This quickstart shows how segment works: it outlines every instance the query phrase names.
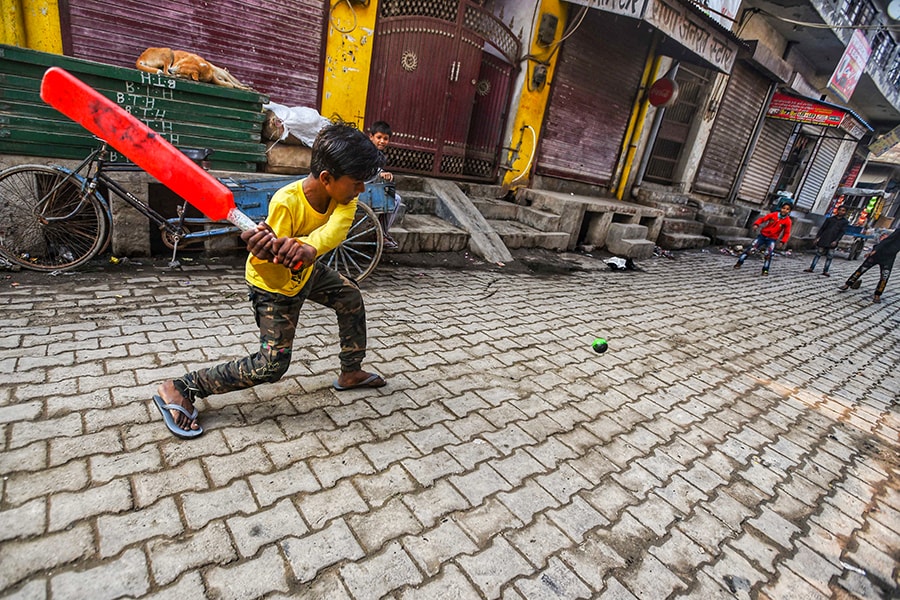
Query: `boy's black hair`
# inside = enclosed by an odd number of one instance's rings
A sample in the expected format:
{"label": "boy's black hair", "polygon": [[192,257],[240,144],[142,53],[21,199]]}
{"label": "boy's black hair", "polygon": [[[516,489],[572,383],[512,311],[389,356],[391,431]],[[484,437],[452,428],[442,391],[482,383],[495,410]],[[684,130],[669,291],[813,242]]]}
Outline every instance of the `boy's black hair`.
{"label": "boy's black hair", "polygon": [[355,179],[367,181],[373,178],[385,164],[385,158],[364,133],[355,127],[344,123],[333,123],[323,128],[318,134],[312,146],[310,172],[316,178],[323,171],[327,171],[336,179],[348,175]]}
{"label": "boy's black hair", "polygon": [[370,126],[369,131],[370,135],[377,133],[381,133],[391,137],[392,131],[390,125],[386,121],[380,120],[375,122]]}

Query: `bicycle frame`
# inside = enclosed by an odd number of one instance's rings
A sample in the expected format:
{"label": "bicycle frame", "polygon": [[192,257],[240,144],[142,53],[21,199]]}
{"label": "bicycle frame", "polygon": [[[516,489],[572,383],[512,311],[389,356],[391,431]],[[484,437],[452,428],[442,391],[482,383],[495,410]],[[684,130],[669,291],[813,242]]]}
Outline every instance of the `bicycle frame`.
{"label": "bicycle frame", "polygon": [[[109,200],[97,189],[101,183],[110,191],[136,210],[161,229],[173,242],[172,264],[175,264],[178,245],[182,242],[186,242],[239,232],[239,228],[229,224],[221,227],[193,232],[185,232],[185,225],[212,225],[226,222],[218,222],[205,218],[194,218],[186,217],[186,201],[178,209],[179,217],[166,218],[109,176],[107,172],[114,171],[141,171],[136,165],[111,163],[103,159],[108,151],[105,141],[90,153],[75,169],[60,167],[62,171],[69,173],[71,178],[75,178],[85,192],[79,205],[69,215],[54,217],[41,216],[47,222],[62,221],[77,213],[93,192],[103,205],[108,224],[112,222],[112,215]],[[63,179],[46,194],[48,198],[60,187],[68,181],[68,177]]]}

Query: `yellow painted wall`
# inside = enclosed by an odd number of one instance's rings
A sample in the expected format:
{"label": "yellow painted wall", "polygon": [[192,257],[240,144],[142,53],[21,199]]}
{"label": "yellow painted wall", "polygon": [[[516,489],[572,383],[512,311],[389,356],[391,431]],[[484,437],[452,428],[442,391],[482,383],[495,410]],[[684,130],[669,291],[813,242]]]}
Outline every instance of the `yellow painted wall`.
{"label": "yellow painted wall", "polygon": [[3,25],[0,34],[2,43],[57,54],[62,54],[62,43],[58,4],[56,0],[0,0],[0,15]]}
{"label": "yellow painted wall", "polygon": [[[511,110],[514,114],[511,143],[512,148],[518,148],[518,152],[510,152],[506,158],[511,164],[512,169],[505,174],[502,182],[505,189],[512,190],[526,186],[535,161],[537,145],[541,132],[541,127],[548,104],[550,89],[559,55],[557,44],[546,47],[532,41],[527,53],[535,58],[526,61],[525,83],[518,98],[514,98]],[[558,16],[555,42],[559,41],[565,27],[568,5],[558,0],[542,0],[538,14],[549,13]],[[534,68],[541,62],[549,62],[547,74],[547,83],[540,87],[532,89],[531,81]],[[539,19],[534,24],[531,40],[536,40],[539,23]]]}
{"label": "yellow painted wall", "polygon": [[324,117],[354,123],[362,129],[364,125],[367,92],[372,60],[374,29],[378,5],[377,0],[371,0],[368,6],[353,5],[344,0],[331,4],[326,45],[325,61],[320,112]]}

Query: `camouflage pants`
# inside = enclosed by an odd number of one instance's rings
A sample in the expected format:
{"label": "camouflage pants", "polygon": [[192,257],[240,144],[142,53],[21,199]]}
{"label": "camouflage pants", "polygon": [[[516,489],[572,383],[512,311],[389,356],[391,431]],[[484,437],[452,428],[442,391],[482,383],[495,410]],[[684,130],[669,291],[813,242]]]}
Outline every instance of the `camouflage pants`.
{"label": "camouflage pants", "polygon": [[334,310],[337,315],[340,345],[339,359],[342,371],[353,371],[361,368],[366,346],[366,321],[364,304],[361,293],[355,283],[326,266],[316,263],[313,273],[300,293],[292,298],[250,286],[249,296],[260,331],[260,348],[255,354],[207,369],[192,372],[175,381],[176,387],[186,396],[193,398],[225,393],[279,380],[289,368],[293,343],[298,325],[301,307],[306,299]]}

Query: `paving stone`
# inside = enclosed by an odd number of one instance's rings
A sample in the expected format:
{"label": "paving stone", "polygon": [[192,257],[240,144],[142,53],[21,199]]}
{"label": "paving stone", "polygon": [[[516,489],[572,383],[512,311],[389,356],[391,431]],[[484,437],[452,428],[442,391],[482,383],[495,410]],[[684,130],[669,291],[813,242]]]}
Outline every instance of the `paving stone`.
{"label": "paving stone", "polygon": [[93,554],[93,533],[87,525],[82,524],[65,531],[23,541],[14,541],[5,543],[2,549],[2,561],[0,561],[0,589],[6,589],[35,573],[46,573],[59,566]]}
{"label": "paving stone", "polygon": [[[51,592],[54,597],[111,599],[129,596],[138,598],[149,590],[149,580],[145,556],[140,550],[133,549],[125,552],[117,559],[83,571],[66,571],[52,577],[50,581]],[[96,585],[99,580],[103,585]]]}
{"label": "paving stone", "polygon": [[522,526],[522,522],[501,503],[495,499],[491,499],[483,504],[467,511],[456,515],[455,519],[471,538],[475,541],[479,548],[485,548],[496,535],[506,529]]}
{"label": "paving stone", "polygon": [[329,488],[342,478],[367,473],[373,473],[375,469],[362,452],[354,447],[340,454],[321,458],[314,458],[309,461],[310,468],[319,480],[322,487]]}
{"label": "paving stone", "polygon": [[448,562],[460,554],[473,554],[478,551],[478,547],[473,542],[453,520],[445,519],[435,527],[415,536],[408,536],[401,541],[403,546],[421,570],[428,576],[436,575],[440,571],[443,564]]}
{"label": "paving stone", "polygon": [[155,539],[148,542],[147,548],[153,579],[160,585],[167,585],[181,576],[186,571],[209,565],[229,563],[238,557],[222,522],[215,522],[202,529],[183,537]]}
{"label": "paving stone", "polygon": [[206,592],[201,576],[198,572],[192,572],[187,574],[175,583],[155,593],[144,596],[147,600],[181,600],[184,598],[197,598],[202,597]]}
{"label": "paving stone", "polygon": [[138,472],[132,479],[135,504],[139,507],[149,506],[165,495],[186,491],[207,489],[208,485],[206,478],[199,461],[191,461],[174,468],[168,468],[161,471],[146,473]]}
{"label": "paving stone", "polygon": [[212,456],[204,457],[201,461],[210,477],[213,486],[218,487],[224,486],[236,478],[254,474],[267,473],[273,470],[273,466],[260,447],[255,446],[224,456]]}
{"label": "paving stone", "polygon": [[[257,510],[258,506],[249,487],[245,481],[239,480],[227,487],[203,492],[189,492],[182,494],[181,499],[187,525],[192,529],[198,529],[215,519],[237,514],[251,514]],[[267,497],[268,502],[263,503],[263,506],[267,506],[275,500]]]}
{"label": "paving stone", "polygon": [[439,577],[419,586],[404,590],[399,596],[400,600],[463,600],[471,598],[478,598],[479,594],[459,568],[455,564],[450,564],[444,570]]}
{"label": "paving stone", "polygon": [[415,534],[422,530],[422,526],[405,505],[398,499],[394,499],[379,508],[362,515],[351,515],[346,518],[347,523],[365,550],[370,552],[379,548],[389,541],[400,537],[405,534]]}
{"label": "paving stone", "polygon": [[280,544],[295,576],[300,582],[306,582],[312,580],[320,570],[345,559],[355,560],[364,557],[365,553],[354,537],[350,529],[343,519],[337,519],[324,529],[312,533],[302,538],[289,537]]}
{"label": "paving stone", "polygon": [[592,592],[560,559],[551,558],[547,568],[529,578],[516,581],[516,588],[521,592],[523,597],[536,600],[547,599],[567,598],[571,599],[592,597]]}
{"label": "paving stone", "polygon": [[437,481],[434,486],[412,494],[405,495],[402,500],[422,524],[426,527],[432,527],[437,520],[454,511],[468,508],[469,504],[461,494],[446,481]]}
{"label": "paving stone", "polygon": [[448,479],[456,488],[471,504],[476,505],[481,503],[485,497],[492,495],[502,490],[509,490],[512,486],[495,470],[488,465],[480,465],[470,473],[452,476]]}
{"label": "paving stone", "polygon": [[550,556],[556,554],[562,550],[573,546],[572,540],[551,521],[542,515],[537,515],[533,521],[524,528],[506,534],[505,538],[533,565],[538,568],[544,568]]}
{"label": "paving stone", "polygon": [[47,516],[46,499],[38,498],[19,506],[0,511],[0,541],[4,541],[19,538],[25,538],[43,533],[47,524]]}
{"label": "paving stone", "polygon": [[131,544],[148,540],[158,536],[173,536],[181,533],[184,529],[180,516],[173,499],[169,498],[164,498],[154,505],[136,510],[122,515],[102,515],[97,518],[97,527],[100,556],[105,557],[113,556]]}
{"label": "paving stone", "polygon": [[[262,474],[255,474],[248,477],[253,493],[261,506],[268,506],[284,497],[303,492],[311,492],[322,489],[305,463],[297,463],[286,468]],[[239,485],[246,487],[244,481],[237,481],[232,487]]]}
{"label": "paving stone", "polygon": [[532,568],[526,560],[502,537],[496,537],[488,548],[476,554],[469,556],[462,556],[457,559],[457,563],[464,572],[475,584],[483,595],[488,598],[499,598],[501,587],[517,577],[531,572]]}
{"label": "paving stone", "polygon": [[214,567],[208,570],[205,577],[208,590],[216,597],[224,600],[250,598],[257,598],[272,592],[286,592],[289,588],[285,564],[283,559],[275,546],[260,552],[259,557],[240,562],[233,565]]}
{"label": "paving stone", "polygon": [[5,483],[5,499],[10,505],[16,506],[32,499],[51,494],[82,489],[88,482],[88,475],[85,460],[76,460],[64,465],[30,473],[20,473],[9,476]]}
{"label": "paving stone", "polygon": [[131,509],[133,505],[130,486],[126,480],[117,480],[101,486],[92,487],[80,492],[54,494],[49,501],[49,530],[54,531],[62,529],[77,521],[82,521],[94,516],[107,513],[119,513]]}
{"label": "paving stone", "polygon": [[462,473],[465,468],[445,451],[441,450],[418,458],[408,458],[401,461],[402,465],[421,486],[431,486],[435,481],[448,475]]}
{"label": "paving stone", "polygon": [[334,518],[352,513],[362,513],[367,511],[368,505],[349,481],[342,481],[332,488],[307,495],[298,500],[298,506],[305,519],[315,531],[320,529]]}

